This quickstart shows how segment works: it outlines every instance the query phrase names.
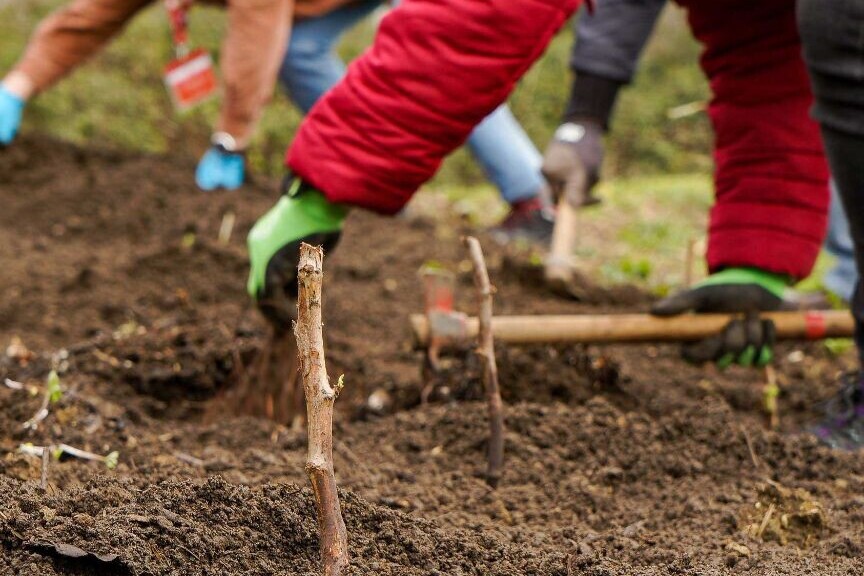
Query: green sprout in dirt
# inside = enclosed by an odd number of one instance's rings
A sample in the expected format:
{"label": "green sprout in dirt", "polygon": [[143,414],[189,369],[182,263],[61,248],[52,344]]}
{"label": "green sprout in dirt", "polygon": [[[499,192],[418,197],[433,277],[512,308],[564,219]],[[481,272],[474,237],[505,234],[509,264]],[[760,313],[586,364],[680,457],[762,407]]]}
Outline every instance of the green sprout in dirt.
{"label": "green sprout in dirt", "polygon": [[192,232],[186,232],[183,236],[181,241],[181,245],[184,249],[188,250],[194,247],[197,241],[196,233]]}
{"label": "green sprout in dirt", "polygon": [[52,370],[48,376],[46,386],[47,386],[46,393],[48,400],[50,404],[55,404],[62,399],[63,393],[59,376],[55,370]]}
{"label": "green sprout in dirt", "polygon": [[425,273],[444,272],[448,271],[446,265],[439,261],[435,260],[426,260],[421,266],[418,272],[421,276]]}
{"label": "green sprout in dirt", "polygon": [[61,400],[63,395],[62,386],[59,376],[56,371],[52,370],[49,374],[46,383],[46,388],[43,400],[36,414],[23,424],[23,428],[30,430],[36,430],[41,422],[49,415],[49,409],[51,405],[55,404]]}
{"label": "green sprout in dirt", "polygon": [[781,393],[781,389],[778,383],[776,372],[772,365],[767,365],[764,370],[766,382],[763,388],[763,407],[768,420],[768,425],[770,429],[775,430],[779,428],[779,417],[780,419],[778,399]]}
{"label": "green sprout in dirt", "polygon": [[119,451],[112,451],[104,457],[104,462],[108,470],[114,470],[117,466],[119,462]]}
{"label": "green sprout in dirt", "polygon": [[829,338],[824,340],[823,344],[824,346],[832,356],[837,357],[841,356],[854,347],[854,340],[850,338]]}

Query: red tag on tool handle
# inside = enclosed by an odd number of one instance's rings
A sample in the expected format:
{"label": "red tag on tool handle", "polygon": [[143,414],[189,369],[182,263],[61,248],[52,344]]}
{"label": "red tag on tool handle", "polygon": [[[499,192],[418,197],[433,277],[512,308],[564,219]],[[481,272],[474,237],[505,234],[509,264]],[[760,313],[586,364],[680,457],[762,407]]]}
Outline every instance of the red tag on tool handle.
{"label": "red tag on tool handle", "polygon": [[170,27],[171,27],[172,39],[178,58],[185,56],[188,51],[187,47],[188,43],[188,22],[187,15],[188,9],[191,3],[183,0],[165,0],[165,7],[168,14]]}
{"label": "red tag on tool handle", "polygon": [[817,311],[810,311],[805,315],[806,337],[812,340],[820,339],[824,338],[827,333],[827,325],[825,317],[823,314]]}
{"label": "red tag on tool handle", "polygon": [[187,56],[172,61],[166,66],[164,81],[175,107],[182,112],[202,102],[215,94],[218,84],[210,55],[203,49],[192,50]]}

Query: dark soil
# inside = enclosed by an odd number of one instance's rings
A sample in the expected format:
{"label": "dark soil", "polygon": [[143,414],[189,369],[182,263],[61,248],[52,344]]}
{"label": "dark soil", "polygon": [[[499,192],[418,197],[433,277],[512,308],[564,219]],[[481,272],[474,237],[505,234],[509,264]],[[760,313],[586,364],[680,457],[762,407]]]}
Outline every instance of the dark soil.
{"label": "dark soil", "polygon": [[[461,307],[474,309],[470,271],[453,222],[381,218],[358,212],[351,217],[340,248],[325,261],[325,329],[330,373],[347,375],[336,424],[336,462],[353,560],[350,574],[720,575],[843,575],[864,573],[864,457],[827,450],[803,431],[816,416],[815,402],[830,395],[849,358],[834,358],[818,345],[786,345],[779,350],[781,430],[765,431],[759,372],[741,369],[717,370],[683,364],[672,346],[499,347],[498,361],[507,410],[506,462],[500,488],[492,493],[483,482],[486,425],[478,362],[466,353],[448,359],[432,404],[419,405],[421,355],[411,349],[407,316],[423,308],[417,269],[432,259],[458,272]],[[256,416],[207,417],[215,400],[228,397],[266,342],[267,328],[245,298],[245,236],[254,219],[273,203],[277,182],[258,182],[236,193],[201,194],[192,186],[190,166],[171,159],[78,148],[31,135],[0,154],[0,345],[0,376],[25,384],[24,391],[0,386],[0,574],[66,575],[113,574],[317,574],[315,510],[304,477],[304,433]],[[649,298],[633,289],[586,289],[587,301],[573,302],[548,295],[535,271],[485,241],[499,313],[576,313],[645,310]],[[100,454],[120,451],[117,469],[66,457],[50,463],[48,491],[39,489],[40,460],[17,451],[26,442],[41,445],[63,443]],[[35,431],[21,427],[39,409],[50,369],[59,371],[65,394]],[[238,221],[227,245],[216,240],[223,214],[234,211]]]}

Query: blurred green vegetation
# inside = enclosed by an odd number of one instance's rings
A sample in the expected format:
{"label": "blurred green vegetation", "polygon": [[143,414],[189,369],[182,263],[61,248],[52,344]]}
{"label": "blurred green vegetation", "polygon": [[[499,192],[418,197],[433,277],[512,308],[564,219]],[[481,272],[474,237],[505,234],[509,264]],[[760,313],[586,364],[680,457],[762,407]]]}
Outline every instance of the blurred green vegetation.
{"label": "blurred green vegetation", "polygon": [[[173,111],[162,84],[162,71],[172,54],[167,22],[160,2],[143,11],[104,53],[33,102],[26,113],[24,130],[35,130],[77,142],[90,142],[153,152],[168,152],[195,157],[205,148],[219,103],[212,102],[181,116]],[[607,176],[704,172],[710,169],[710,129],[702,112],[672,122],[666,116],[671,108],[707,98],[707,86],[696,64],[698,47],[691,38],[679,9],[670,5],[649,48],[634,86],[623,92],[608,149]],[[511,99],[512,107],[533,140],[542,148],[557,125],[571,81],[567,63],[573,34],[569,25],[553,42],[543,59],[526,75]],[[285,149],[302,117],[283,95],[278,93],[265,113],[249,157],[257,172],[279,174]],[[30,34],[40,19],[64,2],[60,0],[33,0],[25,3],[0,3],[0,73],[9,69],[22,52]],[[217,59],[225,23],[224,12],[215,8],[199,7],[191,14],[191,35],[194,43],[209,48]],[[483,182],[483,175],[463,149],[450,157],[431,187],[469,187]],[[347,60],[357,56],[372,40],[375,24],[372,17],[347,35],[339,50]]]}

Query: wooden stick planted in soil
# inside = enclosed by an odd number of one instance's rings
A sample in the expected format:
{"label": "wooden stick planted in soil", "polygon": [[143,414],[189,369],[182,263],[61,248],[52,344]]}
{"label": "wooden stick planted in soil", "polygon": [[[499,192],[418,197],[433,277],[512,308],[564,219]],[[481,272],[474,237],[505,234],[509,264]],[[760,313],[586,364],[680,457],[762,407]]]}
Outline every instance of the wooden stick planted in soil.
{"label": "wooden stick planted in soil", "polygon": [[314,492],[319,529],[320,549],[324,576],[339,576],[348,565],[347,532],[341,513],[333,467],[333,445],[332,424],[334,403],[341,388],[341,381],[334,387],[330,385],[325,363],[322,321],[322,274],[323,249],[303,243],[301,247],[298,271],[298,318],[295,324],[295,333],[306,400],[307,414],[308,450],[306,469]]}
{"label": "wooden stick planted in soil", "polygon": [[469,251],[474,268],[474,279],[478,296],[479,312],[478,353],[484,360],[484,385],[487,398],[490,431],[486,480],[494,489],[500,481],[504,447],[504,430],[503,405],[500,394],[492,328],[493,302],[493,292],[481,246],[475,237],[465,237],[464,242]]}

